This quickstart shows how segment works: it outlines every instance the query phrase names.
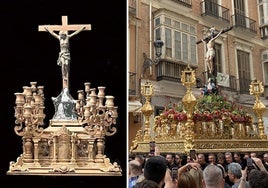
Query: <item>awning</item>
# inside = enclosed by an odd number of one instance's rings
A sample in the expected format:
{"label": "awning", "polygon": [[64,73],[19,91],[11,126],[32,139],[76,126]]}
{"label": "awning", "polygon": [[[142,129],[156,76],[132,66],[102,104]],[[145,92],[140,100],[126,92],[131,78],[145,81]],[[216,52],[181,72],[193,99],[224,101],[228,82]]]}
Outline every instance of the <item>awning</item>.
{"label": "awning", "polygon": [[142,106],[141,102],[137,100],[132,100],[134,101],[128,101],[128,112],[136,112],[140,111],[140,110]]}

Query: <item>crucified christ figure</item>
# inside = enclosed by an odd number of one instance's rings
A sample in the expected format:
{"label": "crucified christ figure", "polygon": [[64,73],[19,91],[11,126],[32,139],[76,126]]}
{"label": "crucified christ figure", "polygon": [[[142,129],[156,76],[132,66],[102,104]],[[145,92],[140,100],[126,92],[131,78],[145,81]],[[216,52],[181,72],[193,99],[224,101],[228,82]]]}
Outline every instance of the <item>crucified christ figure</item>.
{"label": "crucified christ figure", "polygon": [[84,30],[86,27],[84,26],[69,35],[68,32],[69,31],[59,31],[59,34],[55,33],[54,31],[49,29],[48,27],[44,27],[45,30],[49,32],[49,33],[60,41],[60,49],[59,56],[57,62],[58,65],[61,66],[62,70],[62,77],[65,82],[68,82],[69,67],[70,61],[70,51],[69,40],[70,38]]}
{"label": "crucified christ figure", "polygon": [[214,33],[215,29],[213,26],[210,30],[210,38],[209,36],[206,40],[202,39],[201,40],[201,41],[206,43],[207,49],[206,56],[205,58],[207,67],[210,74],[212,74],[213,70],[213,59],[215,55],[215,48],[214,50],[215,41],[220,35],[223,31],[222,29],[218,34],[214,36]]}

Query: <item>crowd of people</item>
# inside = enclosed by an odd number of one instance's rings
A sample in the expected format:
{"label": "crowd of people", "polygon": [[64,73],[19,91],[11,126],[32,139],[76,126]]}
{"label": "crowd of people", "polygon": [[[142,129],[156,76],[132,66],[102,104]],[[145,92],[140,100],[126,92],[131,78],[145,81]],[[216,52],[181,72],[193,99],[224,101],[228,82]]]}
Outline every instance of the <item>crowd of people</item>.
{"label": "crowd of people", "polygon": [[131,154],[129,156],[128,183],[128,188],[268,188],[268,153],[240,153],[236,152],[214,153],[196,153],[193,155],[186,155],[178,153],[170,153],[162,154],[158,153],[150,154],[151,155]]}

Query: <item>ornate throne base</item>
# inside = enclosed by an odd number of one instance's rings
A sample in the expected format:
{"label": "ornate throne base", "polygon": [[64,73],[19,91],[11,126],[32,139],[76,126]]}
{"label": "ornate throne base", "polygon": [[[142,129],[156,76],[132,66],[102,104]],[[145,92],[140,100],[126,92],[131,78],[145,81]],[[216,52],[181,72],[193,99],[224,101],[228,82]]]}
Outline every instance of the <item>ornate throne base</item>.
{"label": "ornate throne base", "polygon": [[[268,140],[254,139],[255,140],[249,139],[195,139],[194,141],[195,145],[193,149],[200,153],[206,153],[231,152],[261,152],[268,151]],[[176,153],[186,153],[185,148],[185,141],[181,139],[179,140],[174,140],[164,141],[158,140],[160,141],[155,141],[160,153],[167,153],[171,152]],[[148,154],[150,150],[149,146],[149,142],[145,142],[139,141],[135,143],[131,149],[130,153],[135,153]]]}
{"label": "ornate throne base", "polygon": [[69,121],[63,120],[51,120],[50,125],[39,134],[31,138],[23,137],[24,149],[23,147],[24,152],[18,157],[16,162],[12,161],[7,173],[9,175],[27,175],[66,176],[122,176],[120,167],[116,162],[112,164],[109,158],[103,155],[104,145],[104,138],[97,134],[99,130],[96,130],[85,128],[76,120]]}

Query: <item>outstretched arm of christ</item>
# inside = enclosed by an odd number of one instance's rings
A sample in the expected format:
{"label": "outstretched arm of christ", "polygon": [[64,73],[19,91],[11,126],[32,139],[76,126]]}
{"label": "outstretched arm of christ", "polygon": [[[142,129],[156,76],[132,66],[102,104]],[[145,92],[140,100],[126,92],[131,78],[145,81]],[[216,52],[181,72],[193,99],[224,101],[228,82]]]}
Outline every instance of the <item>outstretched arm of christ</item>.
{"label": "outstretched arm of christ", "polygon": [[46,27],[43,28],[47,31],[53,36],[58,39],[59,39],[59,35],[58,35],[54,32],[48,28]]}
{"label": "outstretched arm of christ", "polygon": [[223,31],[222,29],[216,36],[212,39],[213,41],[217,39]]}
{"label": "outstretched arm of christ", "polygon": [[71,34],[70,33],[69,38],[77,34],[86,29],[86,27],[84,26],[82,27],[78,30],[77,30]]}

